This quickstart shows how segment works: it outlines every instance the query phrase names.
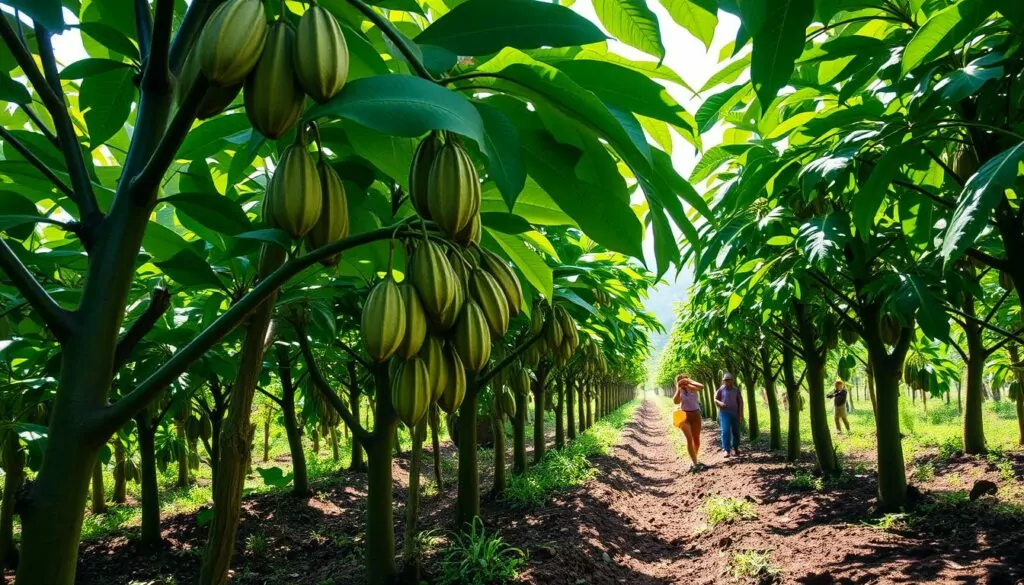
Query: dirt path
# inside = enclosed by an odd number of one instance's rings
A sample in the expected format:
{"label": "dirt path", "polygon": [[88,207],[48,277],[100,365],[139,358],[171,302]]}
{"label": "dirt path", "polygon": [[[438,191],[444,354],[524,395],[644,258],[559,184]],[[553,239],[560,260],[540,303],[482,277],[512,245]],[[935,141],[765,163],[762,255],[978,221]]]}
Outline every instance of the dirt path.
{"label": "dirt path", "polygon": [[[1024,533],[1019,522],[986,521],[976,508],[941,514],[939,520],[897,533],[866,525],[874,491],[874,476],[855,476],[843,487],[803,492],[788,488],[793,469],[779,455],[757,450],[745,451],[739,459],[724,459],[713,427],[703,430],[705,471],[690,474],[668,440],[666,422],[653,402],[645,402],[625,431],[613,455],[595,461],[601,473],[584,487],[559,499],[550,508],[526,518],[510,511],[497,524],[508,541],[531,550],[531,564],[524,580],[538,584],[627,583],[632,585],[677,583],[700,584],[734,582],[729,572],[738,552],[765,551],[779,575],[738,578],[737,583],[974,583],[1007,584],[1024,583]],[[752,503],[758,518],[709,527],[703,509],[706,499],[717,496],[738,498]]]}

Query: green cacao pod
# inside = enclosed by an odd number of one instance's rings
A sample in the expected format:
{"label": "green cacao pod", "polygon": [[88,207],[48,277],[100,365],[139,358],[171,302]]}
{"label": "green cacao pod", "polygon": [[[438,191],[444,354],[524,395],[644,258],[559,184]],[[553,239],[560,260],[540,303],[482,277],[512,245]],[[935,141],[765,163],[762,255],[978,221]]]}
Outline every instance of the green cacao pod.
{"label": "green cacao pod", "polygon": [[514,318],[520,314],[523,304],[523,293],[520,281],[512,268],[503,260],[495,254],[486,250],[481,253],[481,267],[494,278],[504,294],[507,301],[510,317]]}
{"label": "green cacao pod", "polygon": [[509,320],[509,308],[504,294],[495,279],[488,272],[476,267],[472,272],[469,286],[471,298],[480,306],[486,319],[492,339],[499,339],[504,336],[508,328]]}
{"label": "green cacao pod", "polygon": [[[337,172],[328,164],[321,159],[317,164],[317,169],[321,187],[322,199],[321,212],[317,222],[307,236],[307,247],[312,250],[325,246],[347,237],[350,229],[349,216],[346,193],[341,179]],[[322,265],[333,266],[337,264],[340,258],[340,254],[335,254],[320,261]]]}
{"label": "green cacao pod", "polygon": [[454,330],[453,342],[467,370],[474,373],[480,372],[486,365],[489,359],[491,350],[491,338],[486,318],[483,311],[476,302],[467,298]]}
{"label": "green cacao pod", "polygon": [[456,288],[463,286],[457,280],[450,263],[442,250],[440,245],[432,241],[427,240],[417,245],[412,254],[410,260],[409,280],[419,293],[424,308],[431,317],[438,318],[456,301]]}
{"label": "green cacao pod", "polygon": [[427,327],[426,315],[419,296],[414,286],[406,281],[399,285],[406,316],[406,326],[404,335],[397,351],[397,355],[404,360],[408,360],[418,354],[425,340]]}
{"label": "green cacao pod", "polygon": [[546,316],[545,323],[545,340],[549,349],[553,350],[557,348],[562,344],[563,338],[563,333],[559,322],[553,311]]}
{"label": "green cacao pod", "polygon": [[[242,88],[242,83],[227,87],[210,86],[199,106],[197,113],[197,119],[204,120],[223,112],[234,100]],[[200,74],[200,65],[197,53],[194,49],[187,56],[175,87],[175,100],[178,107],[180,107]]]}
{"label": "green cacao pod", "polygon": [[461,254],[452,249],[449,249],[447,256],[454,273],[460,282],[464,287],[468,286],[470,266]]}
{"label": "green cacao pod", "polygon": [[431,320],[432,330],[438,333],[442,333],[447,331],[454,327],[465,303],[466,297],[462,284],[461,283],[453,288],[454,294],[453,302],[435,318]]}
{"label": "green cacao pod", "polygon": [[460,244],[467,246],[471,244],[479,245],[481,238],[481,219],[479,213],[474,213],[471,218],[469,223],[453,237],[454,241]]}
{"label": "green cacao pod", "polygon": [[323,203],[322,188],[317,167],[306,146],[300,138],[295,143],[285,148],[268,187],[267,196],[270,206],[270,217],[273,226],[281,228],[293,238],[298,239],[310,232],[319,219]]}
{"label": "green cacao pod", "polygon": [[320,104],[328,101],[340,92],[346,81],[349,70],[349,55],[344,35],[336,19],[326,9],[314,4],[304,13],[299,22],[294,55],[294,64],[296,75],[301,85],[312,98]]}
{"label": "green cacao pod", "polygon": [[563,306],[559,305],[553,309],[554,320],[558,323],[562,335],[562,339],[558,346],[567,345],[573,352],[578,344],[579,340],[575,321]]}
{"label": "green cacao pod", "polygon": [[1014,291],[1014,283],[1013,279],[1009,273],[1005,271],[999,271],[999,275],[998,279],[1000,287],[1007,291]]}
{"label": "green cacao pod", "polygon": [[448,376],[441,396],[438,400],[438,405],[448,414],[455,413],[461,405],[466,393],[467,385],[467,377],[465,367],[456,349],[448,343],[444,349],[448,367]]}
{"label": "green cacao pod", "polygon": [[413,358],[399,365],[391,385],[391,400],[398,417],[403,423],[412,428],[420,421],[427,412],[431,401],[431,393],[429,377],[426,364],[418,356]]}
{"label": "green cacao pod", "polygon": [[430,379],[431,401],[438,401],[448,382],[449,370],[449,359],[444,350],[444,343],[437,337],[428,334],[418,355],[426,364]]}
{"label": "green cacao pod", "polygon": [[530,377],[528,371],[522,367],[517,367],[509,377],[509,386],[514,393],[518,395],[525,395],[529,392],[530,384]]}
{"label": "green cacao pod", "polygon": [[452,239],[469,224],[474,216],[478,213],[480,202],[480,190],[479,179],[474,165],[467,152],[454,141],[450,141],[440,148],[431,167],[428,183],[428,208],[433,221]]}
{"label": "green cacao pod", "polygon": [[535,335],[543,331],[545,320],[545,309],[542,303],[538,302],[534,302],[532,309],[530,327],[529,331],[531,336]]}
{"label": "green cacao pod", "polygon": [[268,26],[262,2],[258,0],[230,0],[215,10],[206,24],[199,38],[196,46],[202,71],[212,84],[221,87],[230,87],[241,83],[255,67],[261,56],[266,39]]}
{"label": "green cacao pod", "polygon": [[284,21],[278,21],[271,26],[259,62],[245,80],[244,99],[245,111],[253,127],[266,137],[273,140],[279,139],[293,127],[301,115],[305,105],[305,96],[294,75],[292,61],[295,33],[291,25]]}
{"label": "green cacao pod", "polygon": [[500,395],[500,404],[502,413],[510,417],[511,418],[516,416],[516,405],[515,398],[510,390],[507,387],[502,389]]}
{"label": "green cacao pod", "polygon": [[847,367],[840,367],[838,370],[838,376],[841,380],[845,381],[849,381],[852,376],[852,370]]}
{"label": "green cacao pod", "polygon": [[1008,385],[1008,395],[1010,400],[1015,401],[1017,400],[1021,390],[1020,384],[1018,380],[1012,380]]}
{"label": "green cacao pod", "polygon": [[972,147],[966,144],[960,144],[953,154],[951,167],[954,172],[960,179],[966,182],[978,171],[979,163],[977,155]]}
{"label": "green cacao pod", "polygon": [[272,244],[265,244],[261,246],[257,267],[257,274],[261,279],[266,277],[277,269],[283,264],[287,257],[287,252],[279,246]]}
{"label": "green cacao pod", "polygon": [[887,314],[882,317],[880,325],[880,333],[882,341],[887,345],[893,346],[898,342],[901,331],[901,326],[894,316]]}
{"label": "green cacao pod", "polygon": [[365,303],[361,320],[362,335],[366,351],[374,362],[382,363],[396,353],[405,336],[406,330],[406,312],[402,295],[398,285],[389,274],[370,291]]}
{"label": "green cacao pod", "polygon": [[859,335],[856,330],[849,327],[842,327],[840,330],[840,335],[843,341],[847,345],[853,345],[857,343],[859,339]]}
{"label": "green cacao pod", "polygon": [[537,347],[537,343],[523,351],[522,360],[525,366],[531,369],[536,369],[539,365],[541,357],[541,353]]}
{"label": "green cacao pod", "polygon": [[428,187],[431,167],[439,150],[443,145],[436,134],[432,132],[420,142],[416,150],[410,167],[409,186],[409,194],[410,200],[415,210],[420,217],[426,220],[432,220],[428,203]]}
{"label": "green cacao pod", "polygon": [[197,442],[200,437],[202,426],[201,419],[195,416],[191,416],[186,422],[184,430],[185,430],[186,439],[191,443]]}

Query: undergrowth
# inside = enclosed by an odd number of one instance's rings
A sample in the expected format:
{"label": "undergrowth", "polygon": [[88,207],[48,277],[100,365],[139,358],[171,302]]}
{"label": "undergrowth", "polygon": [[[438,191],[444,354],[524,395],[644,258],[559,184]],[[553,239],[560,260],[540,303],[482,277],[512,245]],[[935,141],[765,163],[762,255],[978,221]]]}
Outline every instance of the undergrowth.
{"label": "undergrowth", "polygon": [[743,499],[728,497],[711,497],[705,501],[703,509],[709,525],[713,527],[725,523],[733,522],[738,520],[753,519],[757,517],[756,511],[752,503]]}
{"label": "undergrowth", "polygon": [[452,540],[443,553],[437,582],[441,585],[500,585],[515,580],[518,576],[520,567],[525,564],[526,556],[522,551],[506,544],[497,532],[487,533],[480,518],[475,517],[469,533],[453,535]]}
{"label": "undergrowth", "polygon": [[779,582],[781,573],[781,569],[772,564],[769,553],[765,551],[748,550],[734,553],[729,566],[729,574],[736,579],[744,578],[753,580],[760,585],[766,585]]}

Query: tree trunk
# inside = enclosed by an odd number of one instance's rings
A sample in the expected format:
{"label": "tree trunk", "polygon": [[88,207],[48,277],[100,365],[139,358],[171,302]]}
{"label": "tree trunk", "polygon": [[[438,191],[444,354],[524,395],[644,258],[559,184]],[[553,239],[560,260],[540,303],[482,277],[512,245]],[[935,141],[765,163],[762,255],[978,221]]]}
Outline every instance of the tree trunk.
{"label": "tree trunk", "polygon": [[305,497],[309,495],[307,465],[302,440],[298,423],[294,397],[295,393],[293,386],[290,390],[285,387],[281,408],[293,470],[293,485],[292,494],[298,497]]}
{"label": "tree trunk", "polygon": [[477,458],[477,409],[479,397],[479,390],[474,383],[467,381],[467,389],[465,397],[459,409],[458,424],[458,452],[459,460],[458,473],[457,526],[460,530],[469,531],[475,517],[479,516],[480,492],[478,463]]}
{"label": "tree trunk", "polygon": [[744,383],[746,387],[747,419],[749,438],[751,443],[755,442],[760,436],[760,431],[757,408],[756,386],[757,376],[753,375],[745,368]]}
{"label": "tree trunk", "polygon": [[[1018,389],[1015,402],[1019,435],[1019,444],[1024,445],[1024,368],[1014,366],[1013,370],[1018,384]],[[1019,350],[1016,343],[1010,343],[1008,347],[1009,355],[1013,364],[1020,364],[1020,359]]]}
{"label": "tree trunk", "polygon": [[436,403],[431,405],[428,416],[432,443],[432,455],[435,479],[436,484],[438,491],[443,490],[444,486],[441,462],[440,442],[439,438],[440,416],[440,408]]}
{"label": "tree trunk", "polygon": [[[963,447],[966,454],[980,454],[986,452],[986,445],[983,422],[982,386],[986,359],[986,354],[980,326],[968,320],[963,325],[967,344],[967,376],[965,409],[963,417]],[[967,292],[964,296],[964,312],[972,317],[975,313],[975,301],[973,295]]]}
{"label": "tree trunk", "polygon": [[0,558],[6,568],[13,569],[18,565],[19,554],[13,532],[15,507],[25,479],[24,467],[25,463],[25,457],[17,433],[12,427],[4,431],[3,450],[4,479],[2,505],[0,507]]}
{"label": "tree trunk", "polygon": [[535,370],[536,380],[532,381],[533,387],[532,391],[534,398],[534,421],[533,428],[534,450],[533,459],[535,465],[543,459],[546,449],[546,438],[544,426],[544,408],[546,400],[545,392],[545,388],[547,380],[547,367],[541,366]]}
{"label": "tree trunk", "polygon": [[584,391],[584,396],[586,407],[586,428],[588,429],[592,427],[594,422],[593,407],[591,398],[588,394],[588,392]]}
{"label": "tree trunk", "polygon": [[801,303],[796,303],[796,313],[806,368],[806,377],[808,385],[811,430],[818,468],[826,476],[835,475],[838,471],[838,463],[835,455],[826,407],[825,386],[825,356],[820,353],[817,344],[818,335],[806,312],[805,306]]}
{"label": "tree trunk", "polygon": [[[319,433],[318,429],[314,427],[311,432],[312,447],[314,455],[318,457],[320,450],[320,440]],[[394,438],[392,438],[393,443]]]}
{"label": "tree trunk", "polygon": [[585,398],[582,385],[578,380],[575,384],[569,384],[567,381],[567,392],[573,392],[573,386],[575,386],[577,405],[577,413],[578,435],[583,433],[586,429],[585,404]]}
{"label": "tree trunk", "polygon": [[[355,370],[357,364],[353,361],[349,363],[350,382],[349,397],[350,409],[353,416],[354,420],[358,421],[360,416],[360,392],[358,386],[358,380]],[[363,448],[354,430],[351,434],[351,456],[349,468],[350,471],[366,471],[366,466],[363,455]],[[436,437],[437,430],[436,421],[434,421],[433,432]]]}
{"label": "tree trunk", "polygon": [[494,479],[491,494],[495,499],[502,495],[506,486],[506,469],[505,436],[503,418],[502,414],[492,409],[491,417],[494,439]]}
{"label": "tree trunk", "polygon": [[336,462],[340,461],[339,441],[338,434],[338,430],[336,426],[332,426],[330,429],[330,437],[332,453],[332,460]]}
{"label": "tree trunk", "polygon": [[799,385],[796,378],[794,368],[795,352],[787,346],[783,346],[783,374],[787,394],[788,412],[787,447],[787,460],[791,462],[795,461],[800,457],[801,449],[800,424],[800,402],[801,398]]}
{"label": "tree trunk", "polygon": [[407,583],[420,583],[420,557],[416,546],[417,542],[417,525],[419,506],[420,477],[422,464],[422,447],[425,436],[428,419],[425,415],[412,431],[412,442],[406,510],[403,540],[403,577]]}
{"label": "tree trunk", "polygon": [[898,511],[906,505],[906,479],[899,418],[899,372],[901,368],[887,367],[882,360],[876,360],[876,389],[878,405],[878,414],[876,418],[879,506],[882,511]]}
{"label": "tree trunk", "polygon": [[138,449],[140,457],[141,513],[141,542],[145,545],[152,546],[158,544],[161,540],[158,474],[155,455],[155,428],[151,425],[148,408],[135,416],[138,440]]}
{"label": "tree trunk", "polygon": [[517,393],[515,397],[516,409],[516,413],[511,422],[513,431],[513,474],[520,474],[525,473],[527,466],[527,462],[525,440],[525,430],[528,406],[528,398],[526,393]]}
{"label": "tree trunk", "polygon": [[373,439],[366,445],[368,460],[368,474],[365,563],[367,574],[367,585],[389,585],[396,576],[393,501],[392,449],[397,419],[390,397],[390,384],[386,366],[377,366],[374,373],[376,395]]}
{"label": "tree trunk", "polygon": [[188,446],[185,435],[184,422],[176,420],[174,422],[176,429],[176,435],[179,447],[177,450],[178,455],[177,462],[177,475],[176,488],[186,488],[189,484],[189,472],[188,461],[189,457]]}
{"label": "tree trunk", "polygon": [[101,462],[97,460],[94,466],[92,477],[91,504],[90,509],[93,514],[104,514],[107,510],[105,499],[103,476],[103,467]]}
{"label": "tree trunk", "polygon": [[277,294],[271,294],[252,314],[246,323],[230,407],[221,432],[217,474],[218,480],[213,492],[214,510],[199,580],[200,585],[224,585],[227,580],[237,534],[240,512],[240,505],[245,482],[245,472],[250,462],[251,432],[251,410],[256,387],[262,369],[264,349]]}
{"label": "tree trunk", "polygon": [[[561,393],[566,406],[567,428],[568,441],[575,440],[576,434],[576,393],[571,384],[566,381],[564,377],[557,382],[560,388],[559,392]],[[557,448],[562,449],[561,444]]]}
{"label": "tree trunk", "polygon": [[[555,424],[555,446],[556,450],[560,450],[564,448],[566,442],[564,409],[566,411],[567,393],[564,380],[556,378],[553,389],[556,394],[552,397],[558,401],[554,404]],[[570,418],[573,414],[574,410],[570,407],[568,410]],[[569,428],[574,428],[570,422]]]}
{"label": "tree trunk", "polygon": [[766,346],[762,346],[760,350],[761,366],[769,412],[769,449],[774,450],[782,449],[779,406],[775,388],[775,380],[772,368],[770,349]]}
{"label": "tree trunk", "polygon": [[262,461],[265,463],[269,461],[270,445],[270,439],[271,421],[268,415],[263,422],[263,454]]}
{"label": "tree trunk", "polygon": [[874,369],[871,357],[869,354],[866,367],[867,381],[867,388],[874,416],[877,420],[878,412],[874,376]]}
{"label": "tree trunk", "polygon": [[118,504],[122,504],[126,502],[127,481],[126,472],[126,456],[123,441],[115,435],[114,442],[114,455],[115,463],[113,477],[114,475],[114,482],[113,501]]}

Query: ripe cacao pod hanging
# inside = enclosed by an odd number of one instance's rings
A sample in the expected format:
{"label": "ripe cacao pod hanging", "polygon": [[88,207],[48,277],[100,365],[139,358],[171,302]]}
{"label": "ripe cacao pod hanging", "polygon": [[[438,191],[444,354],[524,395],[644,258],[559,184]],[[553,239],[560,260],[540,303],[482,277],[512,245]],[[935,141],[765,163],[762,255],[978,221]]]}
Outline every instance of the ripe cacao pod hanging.
{"label": "ripe cacao pod hanging", "polygon": [[901,326],[894,316],[887,314],[882,317],[880,325],[880,333],[882,341],[887,345],[893,346],[898,342],[901,332]]}
{"label": "ripe cacao pod hanging", "polygon": [[292,62],[292,54],[294,49],[295,33],[291,25],[285,21],[278,21],[271,26],[260,58],[256,66],[245,79],[244,99],[245,111],[253,127],[266,137],[273,140],[279,139],[293,127],[301,115],[305,105],[305,94],[295,78]]}
{"label": "ripe cacao pod hanging", "polygon": [[449,140],[438,152],[431,167],[428,183],[428,208],[433,221],[452,239],[470,223],[473,216],[478,213],[480,202],[480,188],[478,175],[469,154],[454,140]]}
{"label": "ripe cacao pod hanging", "polygon": [[443,145],[435,133],[431,132],[427,137],[422,140],[416,149],[410,169],[409,184],[409,194],[410,200],[415,210],[420,217],[426,220],[431,220],[428,202],[428,187],[430,175],[430,171],[438,151]]}
{"label": "ripe cacao pod hanging", "polygon": [[511,418],[515,417],[516,413],[516,405],[515,398],[510,390],[506,387],[501,389],[500,396],[500,405],[502,413]]}
{"label": "ripe cacao pod hanging", "polygon": [[442,250],[440,245],[432,241],[428,240],[417,245],[412,254],[410,260],[409,280],[419,293],[424,308],[430,316],[436,318],[442,315],[445,311],[456,299],[456,288],[462,286],[456,279],[455,274],[450,263]]}
{"label": "ripe cacao pod hanging", "polygon": [[859,339],[859,335],[857,331],[852,328],[848,326],[845,326],[840,329],[840,335],[843,341],[847,345],[854,345]]}
{"label": "ripe cacao pod hanging", "polygon": [[450,344],[446,344],[445,353],[448,364],[448,375],[444,389],[441,396],[438,400],[438,404],[446,413],[451,414],[455,413],[461,405],[467,390],[467,376],[465,367],[456,349]]}
{"label": "ripe cacao pod hanging", "polygon": [[399,364],[391,384],[391,398],[393,406],[399,419],[411,429],[426,415],[432,396],[430,386],[429,376],[426,365],[418,356]]}
{"label": "ripe cacao pod hanging", "polygon": [[464,286],[460,283],[453,288],[453,302],[447,307],[435,318],[431,319],[432,330],[438,333],[442,333],[447,331],[454,327],[463,308],[466,298]]}
{"label": "ripe cacao pod hanging", "polygon": [[999,273],[998,279],[1000,287],[1007,291],[1013,292],[1014,288],[1014,282],[1012,276],[1008,272],[1000,270]]}
{"label": "ripe cacao pod hanging", "polygon": [[202,71],[212,84],[221,87],[230,87],[241,83],[255,67],[261,56],[266,39],[268,27],[263,5],[260,0],[229,0],[214,11],[205,25],[196,45]]}
{"label": "ripe cacao pod hanging", "polygon": [[370,291],[365,303],[361,320],[361,330],[366,351],[374,362],[382,363],[396,353],[404,338],[406,333],[406,312],[402,295],[398,285],[389,274]]}
{"label": "ripe cacao pod hanging", "polygon": [[545,323],[545,340],[549,349],[554,350],[558,348],[562,343],[563,339],[563,333],[558,320],[553,311],[546,316]]}
{"label": "ripe cacao pod hanging", "polygon": [[299,22],[294,55],[294,66],[297,78],[304,89],[317,103],[324,103],[339,93],[346,82],[349,70],[349,54],[344,35],[336,19],[326,9],[314,4],[304,13]]}
{"label": "ripe cacao pod hanging", "polygon": [[566,345],[573,351],[578,343],[577,327],[574,320],[563,305],[558,305],[553,309],[554,319],[558,324],[562,335],[562,341],[558,344],[559,346]]}
{"label": "ripe cacao pod hanging", "polygon": [[964,182],[968,181],[979,169],[979,161],[976,153],[973,147],[967,144],[959,144],[953,153],[951,167],[954,173]]}
{"label": "ripe cacao pod hanging", "polygon": [[525,395],[529,392],[530,384],[530,379],[528,371],[524,368],[520,366],[515,369],[509,376],[509,385],[512,391],[517,395]]}
{"label": "ripe cacao pod hanging", "polygon": [[293,238],[298,239],[304,236],[314,227],[320,216],[323,203],[323,194],[318,171],[315,161],[308,151],[300,132],[295,142],[284,150],[267,189],[267,198],[270,204],[270,214],[272,225],[281,228]]}
{"label": "ripe cacao pod hanging", "polygon": [[545,308],[542,302],[534,302],[532,309],[530,327],[529,331],[531,336],[533,336],[543,331],[545,320]]}
{"label": "ripe cacao pod hanging", "polygon": [[481,254],[481,267],[494,278],[506,297],[510,317],[514,318],[520,314],[523,304],[523,293],[520,281],[512,268],[502,259],[492,252],[484,250]]}
{"label": "ripe cacao pod hanging", "polygon": [[477,373],[484,369],[489,359],[491,350],[491,338],[486,318],[482,310],[474,300],[467,299],[454,329],[453,342],[466,369],[471,372]]}
{"label": "ripe cacao pod hanging", "polygon": [[509,320],[509,310],[507,301],[497,282],[490,274],[479,268],[474,268],[470,277],[470,296],[479,305],[482,310],[491,334],[492,339],[499,339],[504,336],[508,328]]}
{"label": "ripe cacao pod hanging", "polygon": [[444,343],[437,337],[428,334],[418,356],[425,362],[430,378],[431,398],[434,402],[440,398],[448,382],[450,360],[444,349]]}
{"label": "ripe cacao pod hanging", "polygon": [[481,219],[479,213],[474,213],[471,217],[470,222],[459,232],[453,237],[454,241],[460,244],[467,246],[471,244],[479,245],[481,238]]}
{"label": "ripe cacao pod hanging", "polygon": [[399,284],[406,315],[406,330],[397,352],[398,356],[407,361],[418,354],[424,342],[427,326],[426,316],[420,298],[413,285],[407,281]]}
{"label": "ripe cacao pod hanging", "polygon": [[[242,88],[242,83],[227,87],[220,87],[212,85],[208,88],[197,110],[197,118],[203,121],[224,111],[234,100]],[[175,87],[175,104],[180,108],[197,79],[201,71],[197,53],[194,49],[187,56]]]}
{"label": "ripe cacao pod hanging", "polygon": [[[346,193],[341,179],[337,172],[323,160],[317,162],[318,177],[320,181],[322,196],[322,204],[320,216],[312,229],[307,236],[307,246],[311,251],[348,237],[350,228],[348,207]],[[340,253],[329,256],[319,262],[325,266],[333,266],[337,264],[340,258]]]}
{"label": "ripe cacao pod hanging", "polygon": [[522,360],[525,366],[535,370],[539,365],[541,357],[541,353],[536,346],[537,343],[523,351]]}

